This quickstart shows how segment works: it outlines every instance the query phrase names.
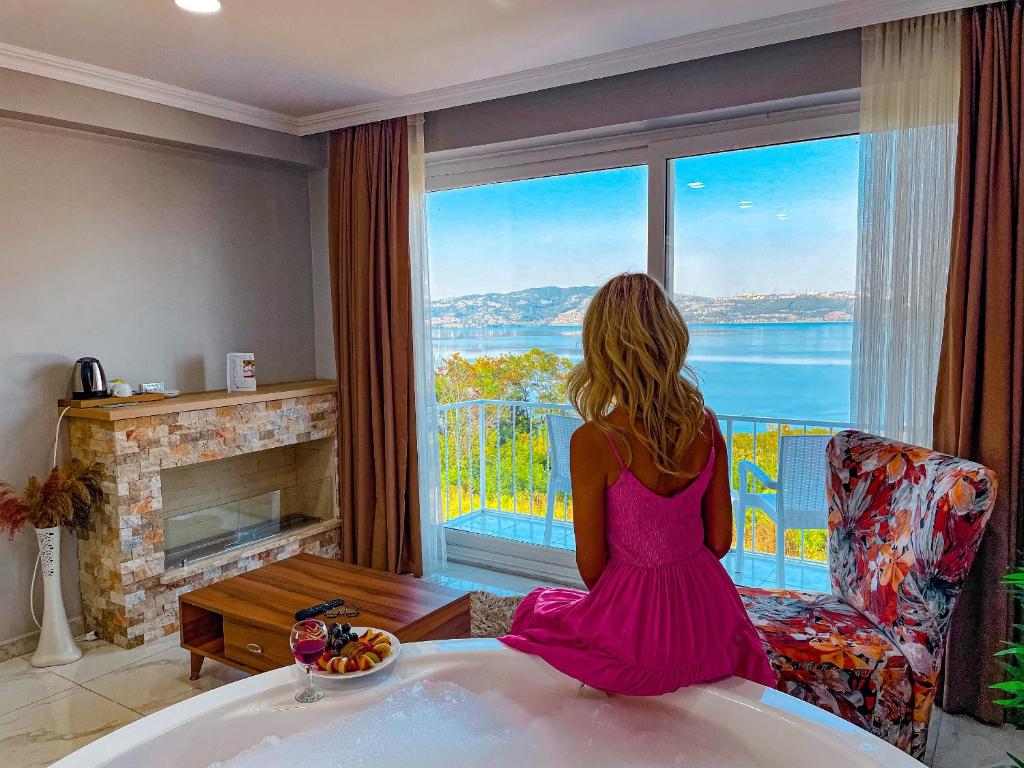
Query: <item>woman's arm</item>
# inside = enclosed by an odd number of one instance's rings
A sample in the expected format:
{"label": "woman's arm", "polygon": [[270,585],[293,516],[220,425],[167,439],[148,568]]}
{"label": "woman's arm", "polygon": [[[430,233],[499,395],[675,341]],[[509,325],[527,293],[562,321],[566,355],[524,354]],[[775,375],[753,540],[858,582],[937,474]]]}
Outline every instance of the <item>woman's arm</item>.
{"label": "woman's arm", "polygon": [[607,555],[605,531],[605,498],[607,483],[607,473],[604,468],[607,460],[607,442],[602,432],[586,423],[574,432],[570,444],[570,470],[573,494],[573,522],[576,545],[576,561],[582,579],[588,588],[593,588],[607,565]]}
{"label": "woman's arm", "polygon": [[714,441],[716,457],[711,479],[702,501],[702,515],[705,537],[705,544],[720,560],[728,552],[732,544],[733,529],[731,492],[729,473],[729,460],[725,441],[717,425],[717,418],[710,410],[707,417],[711,422],[712,437]]}

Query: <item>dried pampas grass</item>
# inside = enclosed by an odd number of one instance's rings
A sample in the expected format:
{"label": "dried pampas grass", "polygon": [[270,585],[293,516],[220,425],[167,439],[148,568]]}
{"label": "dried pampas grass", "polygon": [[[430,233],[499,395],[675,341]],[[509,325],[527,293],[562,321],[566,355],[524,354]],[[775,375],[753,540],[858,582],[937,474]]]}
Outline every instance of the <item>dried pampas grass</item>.
{"label": "dried pampas grass", "polygon": [[28,522],[37,528],[66,527],[76,532],[85,530],[88,526],[90,516],[102,498],[101,477],[98,465],[86,465],[76,459],[63,467],[54,467],[42,484],[35,476],[30,477],[20,498],[14,488],[6,483],[0,483],[0,532],[6,532],[11,538]]}
{"label": "dried pampas grass", "polygon": [[24,525],[28,518],[28,508],[12,486],[6,483],[0,483],[0,532],[6,532],[11,539],[17,531]]}

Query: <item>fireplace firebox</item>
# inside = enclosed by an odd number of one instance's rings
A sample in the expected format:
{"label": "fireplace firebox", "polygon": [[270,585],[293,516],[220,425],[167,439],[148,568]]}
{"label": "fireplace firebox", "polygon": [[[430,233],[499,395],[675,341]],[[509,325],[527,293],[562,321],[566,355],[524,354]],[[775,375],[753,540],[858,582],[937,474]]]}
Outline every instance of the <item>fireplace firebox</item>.
{"label": "fireplace firebox", "polygon": [[200,464],[162,470],[160,474],[163,500],[165,569],[177,568],[281,534],[329,520],[334,514],[335,471],[335,447],[333,438],[324,438],[299,445],[275,448]]}

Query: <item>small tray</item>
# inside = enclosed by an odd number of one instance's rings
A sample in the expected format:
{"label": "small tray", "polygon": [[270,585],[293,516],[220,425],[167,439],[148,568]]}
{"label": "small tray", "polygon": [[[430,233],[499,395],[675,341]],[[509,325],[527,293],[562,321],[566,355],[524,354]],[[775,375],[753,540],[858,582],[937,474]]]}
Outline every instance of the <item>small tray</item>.
{"label": "small tray", "polygon": [[83,399],[58,399],[58,408],[89,408],[156,401],[165,399],[164,393],[144,393],[134,395],[127,397],[114,397]]}

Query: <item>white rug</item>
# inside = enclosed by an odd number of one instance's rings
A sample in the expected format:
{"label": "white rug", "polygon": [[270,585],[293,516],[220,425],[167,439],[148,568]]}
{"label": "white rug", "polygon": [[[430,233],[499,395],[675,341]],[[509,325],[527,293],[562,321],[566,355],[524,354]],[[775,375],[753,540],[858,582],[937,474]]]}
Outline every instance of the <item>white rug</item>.
{"label": "white rug", "polygon": [[484,591],[475,591],[470,593],[471,601],[471,637],[498,637],[508,633],[516,610],[522,600],[522,596],[500,596]]}

